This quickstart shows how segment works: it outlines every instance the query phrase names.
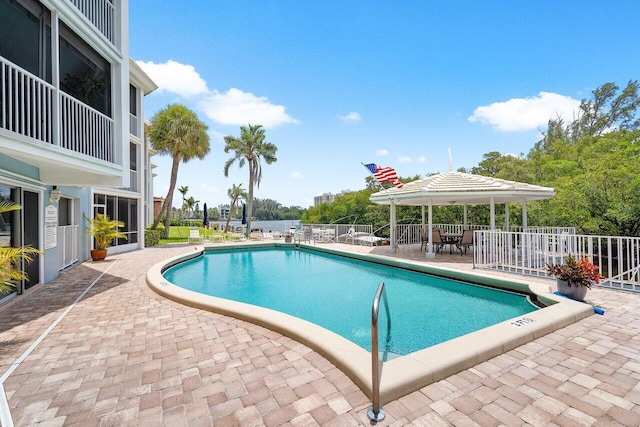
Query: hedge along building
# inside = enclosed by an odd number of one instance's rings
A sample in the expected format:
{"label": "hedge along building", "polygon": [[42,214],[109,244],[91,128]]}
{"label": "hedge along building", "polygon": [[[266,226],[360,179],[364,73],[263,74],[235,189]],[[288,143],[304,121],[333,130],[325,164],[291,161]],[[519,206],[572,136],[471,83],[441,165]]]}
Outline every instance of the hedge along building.
{"label": "hedge along building", "polygon": [[156,85],[129,57],[128,0],[74,2],[67,0],[0,0],[0,200],[10,200],[23,206],[20,211],[4,214],[0,223],[0,246],[32,245],[44,252],[31,263],[21,266],[30,276],[10,294],[0,296],[0,304],[40,283],[46,283],[59,275],[60,270],[88,259],[92,241],[85,232],[86,222],[82,219],[100,212],[124,221],[128,240],[117,241],[111,251],[138,249],[144,246],[145,209],[152,209],[151,154],[144,137],[143,96],[156,89]]}
{"label": "hedge along building", "polygon": [[[505,203],[505,227],[509,228],[509,203],[520,203],[522,207],[522,215],[523,227],[527,228],[527,203],[531,201],[548,199],[554,196],[555,192],[553,188],[539,186],[478,175],[452,171],[448,171],[404,184],[402,188],[395,187],[372,194],[369,199],[374,203],[390,206],[390,239],[391,243],[390,250],[395,251],[397,239],[396,232],[396,206],[422,206],[422,225],[427,227],[427,234],[429,241],[426,258],[434,258],[433,247],[431,240],[433,226],[432,221],[432,210],[434,206],[445,206],[460,205],[464,206],[464,225],[467,221],[466,207],[470,205],[490,204],[490,228],[495,230],[495,205]],[[427,208],[427,218],[425,222],[425,208]]]}

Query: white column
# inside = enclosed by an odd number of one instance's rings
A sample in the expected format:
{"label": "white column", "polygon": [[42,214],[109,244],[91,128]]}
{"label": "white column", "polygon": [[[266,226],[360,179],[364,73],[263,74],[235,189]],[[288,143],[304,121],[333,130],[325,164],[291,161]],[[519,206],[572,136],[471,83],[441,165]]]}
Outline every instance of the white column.
{"label": "white column", "polygon": [[491,197],[490,200],[490,226],[491,230],[495,230],[495,202],[493,197]]}
{"label": "white column", "polygon": [[465,230],[468,222],[468,220],[467,206],[465,203],[463,206],[463,223],[465,227],[464,226]]}
{"label": "white column", "polygon": [[509,202],[505,203],[505,231],[510,231],[510,227],[509,208]]}
{"label": "white column", "polygon": [[389,253],[396,253],[396,206],[395,202],[391,199],[390,206],[390,244]]}
{"label": "white column", "polygon": [[435,253],[433,252],[432,237],[433,224],[432,223],[432,201],[433,200],[429,199],[428,208],[428,227],[426,231],[428,239],[428,249],[426,253],[426,259],[435,259]]}
{"label": "white column", "polygon": [[522,217],[523,227],[523,231],[527,232],[528,230],[528,226],[527,221],[528,223],[527,214],[527,201],[525,198],[522,203]]}
{"label": "white column", "polygon": [[60,92],[59,88],[60,84],[59,57],[59,29],[58,10],[52,10],[51,15],[51,62],[50,66],[52,67],[52,83],[54,87],[51,118],[52,122],[52,133],[53,145],[61,146],[61,127],[60,125],[61,121],[60,117],[61,105]]}

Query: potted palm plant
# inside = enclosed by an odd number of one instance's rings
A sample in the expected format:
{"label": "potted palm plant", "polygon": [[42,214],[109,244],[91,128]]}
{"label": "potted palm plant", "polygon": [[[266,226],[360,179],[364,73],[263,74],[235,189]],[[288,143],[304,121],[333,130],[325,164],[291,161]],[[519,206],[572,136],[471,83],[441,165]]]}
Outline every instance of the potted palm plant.
{"label": "potted palm plant", "polygon": [[120,227],[124,227],[124,223],[122,221],[112,220],[107,216],[103,214],[97,214],[96,218],[89,218],[85,217],[89,224],[86,232],[95,239],[95,248],[91,250],[91,256],[94,261],[104,260],[107,255],[107,249],[112,243],[114,239],[119,238],[127,239],[126,235],[120,231]]}
{"label": "potted palm plant", "polygon": [[[31,246],[23,246],[21,247],[0,247],[0,296],[7,293],[21,281],[28,278],[27,274],[16,267],[22,262],[28,263],[32,261],[34,256],[41,254],[41,251]],[[21,206],[8,201],[0,201],[0,215],[7,212],[21,209]]]}
{"label": "potted palm plant", "polygon": [[604,278],[599,272],[599,267],[593,264],[588,257],[581,256],[578,260],[572,256],[568,255],[564,263],[558,264],[547,265],[547,273],[555,277],[557,281],[558,292],[563,295],[575,300],[583,301],[589,288]]}

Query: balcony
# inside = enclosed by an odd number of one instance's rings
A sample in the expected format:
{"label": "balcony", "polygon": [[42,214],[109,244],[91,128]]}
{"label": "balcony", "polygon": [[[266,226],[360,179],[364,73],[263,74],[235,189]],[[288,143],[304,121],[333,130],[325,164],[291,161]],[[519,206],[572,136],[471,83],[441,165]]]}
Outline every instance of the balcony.
{"label": "balcony", "polygon": [[[117,162],[113,119],[61,91],[56,91],[55,87],[3,58],[0,56],[0,136],[6,136],[14,145],[8,143],[2,148],[3,152],[23,160],[40,168],[41,180],[46,181],[48,175],[56,185],[69,184],[118,183],[122,182],[122,167]],[[65,168],[65,164],[74,169],[75,177]]]}
{"label": "balcony", "polygon": [[93,25],[101,33],[113,44],[114,42],[114,24],[115,8],[111,0],[69,0]]}

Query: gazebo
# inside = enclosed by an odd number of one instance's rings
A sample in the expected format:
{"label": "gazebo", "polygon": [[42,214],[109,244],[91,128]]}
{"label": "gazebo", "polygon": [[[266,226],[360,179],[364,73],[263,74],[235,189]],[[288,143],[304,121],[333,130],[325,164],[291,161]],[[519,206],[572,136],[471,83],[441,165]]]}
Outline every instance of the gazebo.
{"label": "gazebo", "polygon": [[396,247],[396,206],[422,206],[422,222],[424,227],[425,223],[424,207],[428,207],[428,233],[429,243],[426,258],[435,258],[431,242],[432,218],[432,206],[439,206],[464,205],[464,221],[466,225],[466,205],[490,204],[490,228],[495,230],[495,204],[505,203],[506,227],[508,227],[509,212],[508,203],[522,203],[522,209],[523,227],[527,228],[527,221],[526,206],[529,201],[549,199],[556,194],[553,188],[539,186],[478,175],[452,171],[448,171],[404,184],[402,188],[391,188],[372,194],[369,199],[376,204],[390,205],[390,247],[393,252]]}

